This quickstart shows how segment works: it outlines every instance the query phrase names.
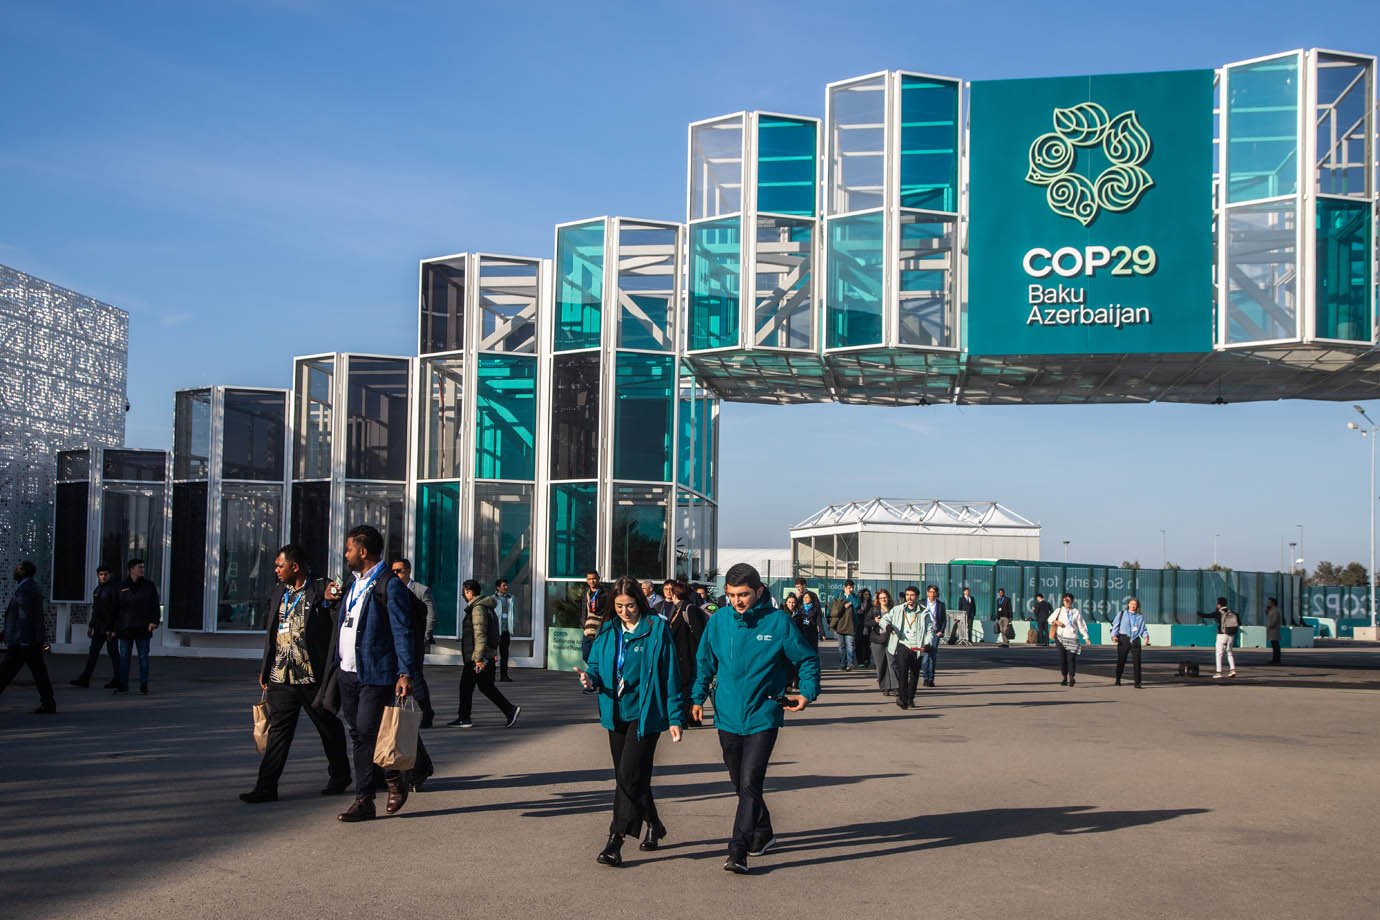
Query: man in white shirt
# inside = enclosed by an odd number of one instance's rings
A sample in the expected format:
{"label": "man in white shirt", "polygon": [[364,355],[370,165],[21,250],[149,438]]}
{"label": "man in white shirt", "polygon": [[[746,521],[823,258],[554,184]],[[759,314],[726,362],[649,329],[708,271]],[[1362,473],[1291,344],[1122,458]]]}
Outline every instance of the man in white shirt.
{"label": "man in white shirt", "polygon": [[496,605],[495,612],[499,622],[499,681],[504,682],[512,682],[509,673],[509,653],[512,634],[515,623],[515,599],[509,592],[509,582],[503,578],[497,580],[494,598]]}

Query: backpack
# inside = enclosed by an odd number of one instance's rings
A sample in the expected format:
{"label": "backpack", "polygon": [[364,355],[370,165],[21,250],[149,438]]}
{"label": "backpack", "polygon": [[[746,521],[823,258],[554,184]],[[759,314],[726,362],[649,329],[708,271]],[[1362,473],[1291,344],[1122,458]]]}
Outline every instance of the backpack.
{"label": "backpack", "polygon": [[[413,655],[419,662],[425,650],[425,636],[427,613],[426,605],[411,589],[404,585],[404,590],[409,601],[409,620],[413,641]],[[380,577],[375,583],[373,591],[376,608],[382,610],[387,610],[387,584],[389,579],[397,577],[390,571],[386,577]]]}
{"label": "backpack", "polygon": [[1224,630],[1234,628],[1239,628],[1240,622],[1238,614],[1230,610],[1224,610],[1222,614],[1221,623]]}

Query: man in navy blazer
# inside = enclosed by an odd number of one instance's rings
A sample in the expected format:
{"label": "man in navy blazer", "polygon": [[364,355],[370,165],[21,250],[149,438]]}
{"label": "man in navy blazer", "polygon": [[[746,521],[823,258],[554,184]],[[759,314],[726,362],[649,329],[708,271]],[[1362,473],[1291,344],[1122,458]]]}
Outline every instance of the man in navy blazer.
{"label": "man in navy blazer", "polygon": [[947,626],[947,614],[944,602],[939,599],[937,586],[932,584],[926,588],[926,600],[924,604],[924,617],[931,622],[926,624],[933,636],[933,641],[926,647],[922,656],[921,672],[924,687],[935,687],[935,670],[938,648]]}
{"label": "man in navy blazer", "polygon": [[34,679],[42,703],[34,714],[53,714],[56,710],[52,685],[43,656],[46,639],[46,630],[43,618],[42,593],[35,580],[36,566],[32,561],[25,560],[16,565],[13,575],[17,585],[5,613],[4,626],[5,654],[0,660],[0,693],[8,686],[23,666],[27,665]]}
{"label": "man in navy blazer", "polygon": [[[362,524],[346,534],[345,563],[354,573],[354,582],[339,599],[338,627],[331,654],[331,667],[336,668],[342,715],[350,729],[355,769],[356,799],[338,819],[352,823],[376,818],[374,799],[375,771],[373,756],[384,709],[395,698],[411,694],[411,676],[416,670],[411,620],[411,603],[407,589],[383,561],[384,540],[377,528]],[[399,811],[408,798],[409,779],[405,772],[392,770],[383,773],[389,792],[385,811],[390,815]],[[387,609],[380,609],[375,583],[383,583]]]}

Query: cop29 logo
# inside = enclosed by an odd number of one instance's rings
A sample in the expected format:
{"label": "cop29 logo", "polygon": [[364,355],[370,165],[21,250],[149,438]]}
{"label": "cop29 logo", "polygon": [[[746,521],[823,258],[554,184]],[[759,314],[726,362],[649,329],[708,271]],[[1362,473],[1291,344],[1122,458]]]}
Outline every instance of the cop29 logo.
{"label": "cop29 logo", "polygon": [[[1025,181],[1045,188],[1047,202],[1053,213],[1090,225],[1102,211],[1121,212],[1131,209],[1155,183],[1142,165],[1151,155],[1152,142],[1133,109],[1111,117],[1104,107],[1092,102],[1085,102],[1069,108],[1054,108],[1052,121],[1055,130],[1038,136],[1029,147],[1029,169]],[[1080,147],[1090,152],[1099,146],[1109,164],[1093,181],[1075,171]]]}

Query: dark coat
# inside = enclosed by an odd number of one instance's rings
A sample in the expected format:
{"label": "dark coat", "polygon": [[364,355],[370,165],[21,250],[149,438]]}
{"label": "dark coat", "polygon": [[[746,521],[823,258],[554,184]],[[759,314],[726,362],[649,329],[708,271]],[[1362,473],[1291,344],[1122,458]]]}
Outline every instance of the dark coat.
{"label": "dark coat", "polygon": [[1053,606],[1046,600],[1042,600],[1035,603],[1032,608],[1034,617],[1042,630],[1046,628],[1049,620],[1053,613]]}
{"label": "dark coat", "polygon": [[119,584],[110,578],[103,584],[98,584],[92,595],[92,610],[88,625],[93,633],[102,633],[115,630],[118,614]]}
{"label": "dark coat", "polygon": [[1008,618],[1013,618],[1013,610],[1011,598],[1008,596],[1003,596],[995,599],[995,615],[999,618],[1003,617]]}
{"label": "dark coat", "polygon": [[695,664],[700,640],[709,618],[699,606],[688,601],[675,603],[674,608],[665,605],[662,610],[669,610],[668,618],[672,641],[674,646],[680,683],[687,692],[695,677]]}
{"label": "dark coat", "polygon": [[8,647],[28,646],[42,646],[46,641],[46,629],[43,616],[43,606],[41,590],[33,578],[25,578],[17,584],[15,591],[6,609],[4,625],[4,638]]}
{"label": "dark coat", "polygon": [[959,598],[958,605],[959,610],[967,615],[970,622],[976,618],[976,599],[970,596]]}
{"label": "dark coat", "polygon": [[[305,606],[305,634],[308,656],[313,674],[319,683],[326,673],[335,631],[336,619],[329,603],[324,600],[324,583],[319,579],[307,578],[303,602]],[[267,684],[277,653],[278,612],[287,589],[281,584],[274,594],[272,604],[268,612],[264,653],[261,665],[260,680]]]}
{"label": "dark coat", "polygon": [[[374,686],[392,686],[400,675],[416,676],[415,640],[410,592],[386,566],[367,595],[357,601],[353,613],[359,620],[356,630],[356,666],[359,683]],[[330,708],[330,700],[337,691],[335,687],[340,663],[339,642],[340,629],[333,629],[326,673],[317,697],[318,708]],[[346,587],[339,602],[332,604],[337,619],[350,614],[346,602],[350,591]],[[378,600],[381,585],[387,608],[381,610]]]}
{"label": "dark coat", "polygon": [[161,612],[158,591],[151,580],[142,577],[137,583],[127,579],[120,585],[117,606],[118,611],[115,631],[119,637],[130,639],[145,638],[150,634],[148,626],[161,624]]}

